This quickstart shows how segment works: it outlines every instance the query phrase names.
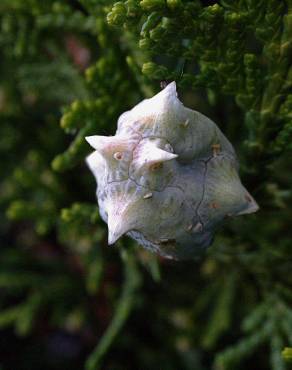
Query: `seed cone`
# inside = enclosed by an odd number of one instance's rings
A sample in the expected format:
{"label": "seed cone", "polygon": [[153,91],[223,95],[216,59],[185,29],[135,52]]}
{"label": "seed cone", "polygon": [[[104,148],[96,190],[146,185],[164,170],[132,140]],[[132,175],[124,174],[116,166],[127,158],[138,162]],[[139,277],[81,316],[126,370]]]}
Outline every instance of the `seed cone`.
{"label": "seed cone", "polygon": [[144,247],[167,258],[178,259],[187,259],[196,258],[211,244],[214,232],[226,217],[252,213],[258,211],[258,205],[241,183],[238,173],[238,164],[233,147],[214,122],[198,112],[185,107],[177,97],[175,81],[156,95],[143,101],[119,118],[116,135],[111,137],[93,136],[85,138],[96,151],[87,158],[87,162],[97,181],[97,195],[101,216],[108,225],[108,244],[113,244],[126,233]]}

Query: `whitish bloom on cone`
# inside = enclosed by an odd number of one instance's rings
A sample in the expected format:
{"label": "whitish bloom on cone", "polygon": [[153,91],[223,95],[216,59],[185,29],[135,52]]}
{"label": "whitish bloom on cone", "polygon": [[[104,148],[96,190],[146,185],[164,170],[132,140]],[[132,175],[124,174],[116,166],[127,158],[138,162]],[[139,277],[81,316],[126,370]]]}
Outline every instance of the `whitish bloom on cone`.
{"label": "whitish bloom on cone", "polygon": [[96,151],[87,157],[87,162],[97,181],[97,195],[101,217],[108,225],[108,244],[114,244],[124,233],[137,240],[139,244],[167,258],[182,259],[194,258],[211,244],[216,227],[228,216],[236,216],[257,211],[258,205],[242,184],[238,175],[238,168],[236,156],[233,147],[214,122],[200,113],[185,107],[177,97],[175,81],[153,97],[143,101],[119,118],[117,132],[113,137],[93,136],[85,138]]}

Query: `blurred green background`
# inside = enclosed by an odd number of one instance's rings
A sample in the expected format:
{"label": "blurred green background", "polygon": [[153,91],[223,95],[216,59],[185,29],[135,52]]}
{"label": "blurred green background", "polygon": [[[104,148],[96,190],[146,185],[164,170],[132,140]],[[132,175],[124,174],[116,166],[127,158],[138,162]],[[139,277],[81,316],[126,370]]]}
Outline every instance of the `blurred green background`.
{"label": "blurred green background", "polygon": [[[291,368],[292,326],[291,166],[292,132],[292,0],[130,0],[115,2],[111,0],[0,0],[0,154],[1,158],[0,215],[0,370],[7,370],[98,370],[283,370]],[[114,135],[118,116],[143,99],[157,93],[163,80],[177,80],[181,101],[212,118],[234,145],[240,160],[242,181],[261,206],[259,213],[230,220],[218,231],[214,243],[200,261],[172,262],[158,258],[125,237],[112,248],[107,248],[107,227],[100,219],[95,197],[95,182],[84,161],[91,150],[83,138],[88,134]]]}

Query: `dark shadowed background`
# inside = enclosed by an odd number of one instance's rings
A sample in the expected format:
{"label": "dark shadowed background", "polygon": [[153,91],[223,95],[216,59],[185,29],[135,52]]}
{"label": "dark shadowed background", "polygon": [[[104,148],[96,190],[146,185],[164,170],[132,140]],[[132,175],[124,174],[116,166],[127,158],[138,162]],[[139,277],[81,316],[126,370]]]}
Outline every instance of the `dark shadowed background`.
{"label": "dark shadowed background", "polygon": [[[216,1],[182,0],[124,0],[114,4],[113,0],[0,0],[0,209],[0,370],[98,370],[288,370],[291,351],[283,349],[292,345],[291,145],[292,139],[292,9],[292,0],[228,0]],[[83,138],[88,135],[114,135],[118,115],[159,91],[162,80],[176,80],[180,97],[184,104],[205,114],[215,121],[235,147],[241,164],[240,174],[243,182],[260,205],[259,213],[229,220],[218,230],[214,243],[200,260],[189,262],[170,262],[147,252],[125,236],[112,248],[107,248],[107,228],[100,218],[95,197],[95,181],[84,162],[91,149]]]}

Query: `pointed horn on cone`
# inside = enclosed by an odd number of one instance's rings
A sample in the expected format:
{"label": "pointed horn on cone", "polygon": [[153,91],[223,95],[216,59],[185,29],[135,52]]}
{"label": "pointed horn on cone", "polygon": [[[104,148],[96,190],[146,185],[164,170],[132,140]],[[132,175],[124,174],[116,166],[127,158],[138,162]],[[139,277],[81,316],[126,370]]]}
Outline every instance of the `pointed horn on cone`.
{"label": "pointed horn on cone", "polygon": [[147,144],[138,149],[138,151],[136,155],[136,163],[138,167],[142,168],[146,166],[149,167],[153,166],[153,165],[169,161],[178,157],[178,155],[164,150],[159,148],[156,146],[152,144]]}
{"label": "pointed horn on cone", "polygon": [[163,90],[165,94],[166,93],[173,94],[177,95],[176,87],[176,83],[177,82],[173,81],[167,85],[166,86]]}
{"label": "pointed horn on cone", "polygon": [[121,237],[129,231],[131,230],[131,229],[125,219],[124,214],[120,214],[118,215],[114,214],[110,215],[109,213],[108,220],[108,245],[112,245],[113,244]]}
{"label": "pointed horn on cone", "polygon": [[111,137],[94,135],[93,136],[89,136],[85,137],[86,141],[96,150],[101,154],[104,156],[110,155],[111,156],[116,152],[122,152],[128,149],[128,139],[126,139],[122,137],[114,136]]}
{"label": "pointed horn on cone", "polygon": [[106,137],[103,136],[93,135],[94,136],[89,136],[85,137],[86,140],[94,149],[99,150],[100,147],[102,142],[102,139]]}
{"label": "pointed horn on cone", "polygon": [[173,153],[168,152],[154,146],[152,146],[152,147],[149,151],[147,159],[147,163],[151,165],[157,163],[159,163],[167,161],[174,159],[178,157],[178,155]]}
{"label": "pointed horn on cone", "polygon": [[239,215],[250,214],[256,212],[259,210],[259,207],[257,203],[249,193],[247,193],[245,197],[248,202],[248,204],[246,208],[235,215]]}

